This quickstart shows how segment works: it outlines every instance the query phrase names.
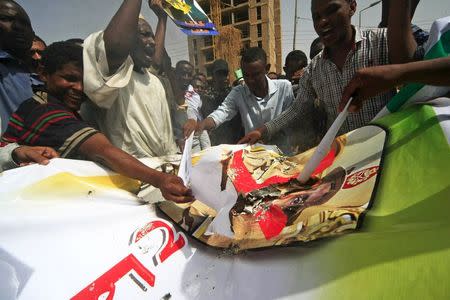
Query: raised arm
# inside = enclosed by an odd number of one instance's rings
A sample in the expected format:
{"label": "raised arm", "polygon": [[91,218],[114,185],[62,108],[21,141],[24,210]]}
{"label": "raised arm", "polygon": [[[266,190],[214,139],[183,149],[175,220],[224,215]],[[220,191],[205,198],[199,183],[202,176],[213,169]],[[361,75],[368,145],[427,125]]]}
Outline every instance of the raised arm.
{"label": "raised arm", "polygon": [[393,1],[390,1],[389,5],[388,34],[389,59],[392,64],[406,63],[413,61],[415,52],[417,47],[417,44],[413,36],[411,25],[411,11],[412,5],[411,0],[397,0]]}
{"label": "raised arm", "polygon": [[354,99],[349,109],[351,111],[358,111],[361,107],[364,100],[389,90],[396,86],[408,83],[417,83],[440,86],[450,86],[450,78],[448,75],[450,72],[450,57],[436,59],[409,63],[401,65],[391,65],[379,66],[358,70],[354,78],[352,79],[344,90],[341,102],[339,107],[341,111],[352,96]]}
{"label": "raised arm", "polygon": [[104,39],[109,69],[111,73],[117,70],[122,64],[128,56],[133,48],[133,45],[136,43],[138,26],[138,19],[142,4],[142,0],[124,0],[121,6],[111,20],[104,32]]}
{"label": "raised arm", "polygon": [[162,65],[165,54],[166,56],[165,45],[165,41],[167,21],[167,15],[163,9],[162,2],[164,0],[150,0],[149,3],[150,7],[158,18],[158,21],[155,34],[155,53],[153,58],[153,62],[156,66],[160,67]]}
{"label": "raised arm", "polygon": [[179,177],[157,171],[146,166],[130,155],[116,147],[113,146],[103,134],[97,133],[89,138],[80,146],[79,151],[83,155],[87,156],[90,160],[98,162],[108,167],[114,171],[121,174],[150,184],[160,189],[164,198],[171,201],[178,202],[189,202],[194,200],[189,189],[184,186],[182,181]]}

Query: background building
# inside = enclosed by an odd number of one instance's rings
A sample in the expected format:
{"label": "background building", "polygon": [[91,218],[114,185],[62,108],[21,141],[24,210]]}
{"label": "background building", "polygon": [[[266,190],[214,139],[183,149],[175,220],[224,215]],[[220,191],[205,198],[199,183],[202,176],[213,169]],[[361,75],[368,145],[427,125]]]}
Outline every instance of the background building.
{"label": "background building", "polygon": [[[240,30],[242,34],[241,42],[243,50],[249,47],[257,46],[262,47],[266,52],[268,56],[268,61],[271,65],[271,71],[282,73],[281,26],[280,0],[252,0],[248,1],[238,0],[220,0],[220,4],[221,26],[231,25]],[[210,68],[212,63],[216,58],[214,56],[213,37],[208,36],[206,37],[189,37],[188,41],[189,57],[197,72],[202,72],[211,77],[211,72]],[[214,18],[211,18],[211,7],[215,1],[201,0],[198,2],[214,22]],[[235,54],[240,57],[240,52]]]}

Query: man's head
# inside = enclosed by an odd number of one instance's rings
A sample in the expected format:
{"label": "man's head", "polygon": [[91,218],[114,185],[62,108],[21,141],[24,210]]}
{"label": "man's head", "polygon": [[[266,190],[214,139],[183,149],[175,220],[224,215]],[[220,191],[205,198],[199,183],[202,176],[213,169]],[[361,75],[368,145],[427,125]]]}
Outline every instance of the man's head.
{"label": "man's head", "polygon": [[205,85],[205,87],[208,83],[207,76],[205,74],[200,72],[201,73],[197,73],[195,77],[198,77]]}
{"label": "man's head", "polygon": [[176,79],[177,77],[177,81],[185,90],[190,85],[193,77],[193,73],[194,69],[192,65],[187,61],[186,60],[182,60],[178,62],[177,63],[175,69]]}
{"label": "man's head", "polygon": [[80,38],[70,38],[72,39],[67,39],[66,42],[74,43],[80,46],[83,46],[84,40]]}
{"label": "man's head", "polygon": [[35,36],[33,40],[32,45],[30,51],[31,61],[31,65],[33,69],[34,72],[38,73],[39,69],[41,69],[41,63],[42,55],[45,49],[46,49],[46,45],[44,41],[39,37]]}
{"label": "man's head", "polygon": [[253,94],[259,97],[264,97],[268,91],[267,86],[266,73],[267,57],[265,51],[261,48],[255,47],[251,47],[246,50],[243,54],[241,60],[241,68],[243,73],[243,77],[246,84],[250,90]]}
{"label": "man's head", "polygon": [[23,59],[27,58],[31,47],[34,35],[29,17],[23,8],[13,0],[0,0],[0,49],[6,51],[16,57]]}
{"label": "man's head", "polygon": [[63,102],[66,107],[73,111],[77,111],[80,109],[80,105],[87,99],[83,91],[83,51],[82,47],[76,44],[68,42],[56,42],[47,47],[47,48],[44,52],[42,59],[43,70],[42,74],[43,78],[46,83],[48,93],[60,101]]}
{"label": "man's head", "polygon": [[308,60],[304,52],[300,50],[295,50],[293,51],[292,51],[286,56],[284,70],[288,79],[288,80],[292,80],[293,77],[296,72],[301,70],[307,66],[308,62]]}
{"label": "man's head", "polygon": [[311,43],[310,50],[310,58],[311,60],[318,54],[323,50],[324,46],[320,39],[320,37],[318,37]]}
{"label": "man's head", "polygon": [[196,93],[201,95],[205,92],[206,86],[204,82],[203,81],[200,76],[196,75],[192,80],[192,84],[193,88]]}
{"label": "man's head", "polygon": [[325,47],[330,48],[335,48],[341,46],[346,40],[351,38],[352,34],[351,19],[356,10],[356,0],[312,0],[311,7],[312,17],[315,29]]}
{"label": "man's head", "polygon": [[228,64],[225,60],[221,59],[218,59],[213,62],[212,68],[212,72],[213,84],[215,88],[219,90],[227,88],[229,85],[229,69]]}
{"label": "man's head", "polygon": [[153,60],[153,56],[155,53],[155,40],[154,34],[151,27],[148,22],[141,18],[139,18],[138,25],[138,33],[136,43],[134,48],[131,53],[131,56],[134,62],[136,68],[149,68],[152,64]]}

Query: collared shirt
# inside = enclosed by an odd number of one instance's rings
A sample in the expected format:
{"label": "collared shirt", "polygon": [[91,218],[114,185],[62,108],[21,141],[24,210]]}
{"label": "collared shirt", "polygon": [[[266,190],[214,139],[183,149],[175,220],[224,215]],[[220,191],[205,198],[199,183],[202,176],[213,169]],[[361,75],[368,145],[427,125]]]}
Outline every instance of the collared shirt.
{"label": "collared shirt", "polygon": [[[380,65],[385,65],[389,63],[388,53],[387,30],[383,29],[369,30],[360,32],[355,26],[355,40],[354,49],[350,51],[341,72],[333,62],[326,57],[325,50],[320,53],[310,62],[299,82],[299,92],[297,97],[292,106],[280,116],[265,125],[267,129],[267,133],[269,137],[291,124],[297,119],[300,123],[303,119],[312,118],[306,114],[311,109],[304,109],[312,106],[316,98],[323,102],[327,118],[327,128],[329,128],[339,113],[337,109],[342,96],[343,90],[355,74],[357,70],[362,68]],[[391,91],[371,98],[364,102],[362,109],[357,113],[350,114],[341,129],[340,134],[345,133],[368,124],[393,96],[395,92]]]}
{"label": "collared shirt", "polygon": [[0,50],[0,132],[2,133],[6,130],[10,116],[19,106],[22,102],[32,97],[33,95],[32,85],[40,83],[31,77],[28,68],[22,63],[7,52]]}
{"label": "collared shirt", "polygon": [[134,64],[130,55],[115,72],[110,74],[103,37],[103,32],[92,33],[85,41],[83,49],[84,77],[84,86],[85,92],[92,101],[100,107],[97,111],[97,123],[100,129],[115,146],[136,157],[155,157],[173,154],[177,152],[172,129],[169,107],[163,85],[158,78],[145,69],[142,73],[133,70]]}
{"label": "collared shirt", "polygon": [[[220,126],[209,132],[209,136],[211,141],[211,145],[215,146],[223,144],[233,144],[237,143],[242,136],[244,136],[244,132],[240,116],[237,115],[229,121],[224,123]],[[223,89],[219,90],[214,87],[210,87],[201,97],[202,101],[201,113],[203,117],[206,117],[217,109],[222,103],[231,91],[231,87],[228,86]]]}
{"label": "collared shirt", "polygon": [[239,113],[246,133],[254,130],[280,115],[285,110],[290,106],[294,98],[291,83],[286,80],[272,80],[266,77],[268,84],[268,94],[263,98],[256,97],[245,84],[245,86],[240,85],[233,88],[220,106],[212,113],[208,117],[213,119],[217,127],[229,120]]}

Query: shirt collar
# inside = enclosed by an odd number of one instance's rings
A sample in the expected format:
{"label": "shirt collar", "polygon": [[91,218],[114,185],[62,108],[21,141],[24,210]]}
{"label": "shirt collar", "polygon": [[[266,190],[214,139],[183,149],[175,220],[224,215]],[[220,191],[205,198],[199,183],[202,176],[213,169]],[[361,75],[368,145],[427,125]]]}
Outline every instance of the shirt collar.
{"label": "shirt collar", "polygon": [[264,97],[262,98],[258,97],[251,92],[247,85],[245,85],[246,91],[247,89],[247,94],[248,96],[258,98],[258,99],[269,98],[274,94],[276,93],[278,89],[278,85],[276,84],[275,80],[272,80],[266,76],[265,75],[268,85],[268,94]]}
{"label": "shirt collar", "polygon": [[[362,33],[362,32],[359,28],[352,25],[352,27],[351,25],[354,35],[354,40],[352,48],[352,50],[356,50],[356,46],[362,42],[365,38]],[[329,58],[328,57],[328,52],[326,47],[322,52],[322,57],[325,59]]]}

